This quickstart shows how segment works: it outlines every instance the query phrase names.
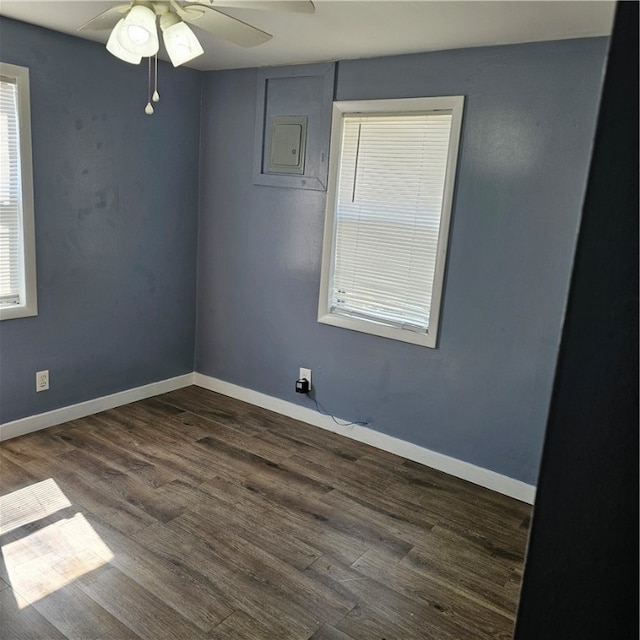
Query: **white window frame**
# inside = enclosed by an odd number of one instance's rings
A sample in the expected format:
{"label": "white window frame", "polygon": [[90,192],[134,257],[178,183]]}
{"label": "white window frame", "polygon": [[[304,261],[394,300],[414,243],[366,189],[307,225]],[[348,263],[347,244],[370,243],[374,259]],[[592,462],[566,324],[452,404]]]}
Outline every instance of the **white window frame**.
{"label": "white window frame", "polygon": [[30,105],[29,72],[28,68],[11,64],[0,62],[0,75],[14,79],[17,86],[17,103],[21,177],[21,206],[22,272],[21,277],[20,300],[18,304],[0,304],[0,320],[12,319],[33,316],[37,315],[36,259],[35,252],[34,200],[33,191],[32,152]]}
{"label": "white window frame", "polygon": [[[453,199],[464,103],[464,96],[355,101],[338,101],[333,103],[329,171],[329,180],[327,193],[318,315],[318,322],[436,349],[452,205]],[[452,117],[438,241],[436,257],[429,325],[425,332],[405,329],[370,320],[351,317],[331,312],[329,301],[332,287],[336,240],[336,209],[338,180],[341,160],[343,119],[344,114],[354,115],[361,114],[399,115],[414,112],[434,112],[443,110],[451,112]]]}

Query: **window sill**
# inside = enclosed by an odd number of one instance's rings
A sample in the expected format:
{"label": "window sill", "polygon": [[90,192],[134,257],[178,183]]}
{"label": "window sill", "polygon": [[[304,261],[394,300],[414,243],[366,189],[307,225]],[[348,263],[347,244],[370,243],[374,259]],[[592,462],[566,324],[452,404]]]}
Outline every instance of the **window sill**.
{"label": "window sill", "polygon": [[329,325],[356,331],[390,339],[409,343],[425,347],[436,348],[436,341],[435,337],[427,333],[421,333],[405,330],[375,322],[361,319],[351,318],[336,314],[328,313],[318,315],[318,322]]}
{"label": "window sill", "polygon": [[37,309],[37,305],[11,305],[9,306],[0,307],[0,321],[7,320],[29,317],[33,317],[38,315]]}

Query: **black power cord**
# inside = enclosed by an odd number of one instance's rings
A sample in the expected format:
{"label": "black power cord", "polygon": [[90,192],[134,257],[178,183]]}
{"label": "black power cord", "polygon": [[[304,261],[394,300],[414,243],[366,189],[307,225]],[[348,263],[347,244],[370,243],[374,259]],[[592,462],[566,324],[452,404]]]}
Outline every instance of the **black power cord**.
{"label": "black power cord", "polygon": [[323,415],[330,417],[337,425],[345,427],[348,426],[366,426],[370,424],[368,421],[356,421],[344,423],[340,421],[333,415],[326,410],[316,399],[311,393],[308,380],[306,378],[302,378],[296,381],[296,392],[304,395],[314,402],[317,411]]}

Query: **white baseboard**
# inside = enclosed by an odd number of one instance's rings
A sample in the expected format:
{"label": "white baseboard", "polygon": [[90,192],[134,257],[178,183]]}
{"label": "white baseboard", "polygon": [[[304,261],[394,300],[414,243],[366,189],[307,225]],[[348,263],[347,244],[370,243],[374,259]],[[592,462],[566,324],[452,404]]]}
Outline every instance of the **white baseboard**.
{"label": "white baseboard", "polygon": [[97,413],[106,410],[171,391],[194,384],[194,373],[190,373],[98,398],[9,422],[0,425],[0,441],[5,440]]}
{"label": "white baseboard", "polygon": [[369,428],[356,425],[340,426],[329,417],[308,408],[218,379],[195,372],[193,381],[195,385],[226,395],[333,432],[395,454],[516,499],[532,505],[535,499],[536,487],[484,468],[471,464],[374,430]]}
{"label": "white baseboard", "polygon": [[0,441],[5,440],[137,401],[188,386],[193,384],[249,403],[304,422],[395,454],[530,504],[534,504],[536,487],[503,475],[425,448],[369,428],[356,425],[342,426],[335,423],[329,416],[325,416],[312,409],[308,408],[218,379],[194,372],[43,413],[0,424]]}

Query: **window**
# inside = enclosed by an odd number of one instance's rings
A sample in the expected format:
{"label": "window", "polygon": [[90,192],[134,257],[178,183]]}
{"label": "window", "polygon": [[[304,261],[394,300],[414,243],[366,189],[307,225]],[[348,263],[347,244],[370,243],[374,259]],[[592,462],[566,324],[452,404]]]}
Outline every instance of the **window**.
{"label": "window", "polygon": [[430,347],[436,347],[439,313],[464,97],[440,97],[334,103],[323,257],[318,320],[323,323]]}
{"label": "window", "polygon": [[0,62],[0,320],[37,315],[32,171],[30,118],[29,73],[26,68]]}

